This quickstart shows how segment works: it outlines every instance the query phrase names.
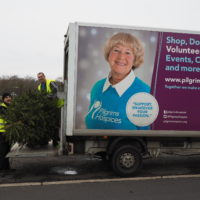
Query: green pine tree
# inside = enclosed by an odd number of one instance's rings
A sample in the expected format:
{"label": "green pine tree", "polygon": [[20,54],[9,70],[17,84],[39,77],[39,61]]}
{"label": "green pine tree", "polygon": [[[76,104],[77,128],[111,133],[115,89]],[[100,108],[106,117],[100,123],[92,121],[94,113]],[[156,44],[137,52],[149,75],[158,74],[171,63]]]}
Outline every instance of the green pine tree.
{"label": "green pine tree", "polygon": [[16,143],[17,142],[21,144],[26,144],[31,147],[39,145],[45,144],[52,139],[54,140],[58,138],[60,112],[56,105],[58,99],[53,99],[49,98],[47,94],[36,91],[28,91],[22,95],[17,97],[13,100],[6,113],[5,118],[7,122],[6,131],[7,131],[6,135],[8,140],[12,143]]}

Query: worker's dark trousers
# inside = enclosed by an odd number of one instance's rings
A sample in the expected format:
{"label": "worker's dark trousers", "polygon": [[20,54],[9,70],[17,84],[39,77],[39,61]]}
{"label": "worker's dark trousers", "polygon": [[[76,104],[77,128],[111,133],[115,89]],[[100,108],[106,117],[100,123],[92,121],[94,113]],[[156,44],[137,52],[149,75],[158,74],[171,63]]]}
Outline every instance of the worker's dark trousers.
{"label": "worker's dark trousers", "polygon": [[0,134],[0,170],[5,170],[10,169],[9,160],[9,158],[6,158],[7,153],[10,151],[10,146],[8,142],[6,141],[5,137],[6,136],[1,133]]}

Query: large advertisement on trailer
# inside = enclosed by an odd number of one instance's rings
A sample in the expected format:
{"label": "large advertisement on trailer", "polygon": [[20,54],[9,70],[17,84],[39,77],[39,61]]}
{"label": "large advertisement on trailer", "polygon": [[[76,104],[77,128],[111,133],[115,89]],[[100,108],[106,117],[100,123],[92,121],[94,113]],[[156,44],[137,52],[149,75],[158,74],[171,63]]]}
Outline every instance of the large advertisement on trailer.
{"label": "large advertisement on trailer", "polygon": [[75,129],[107,129],[130,130],[200,130],[200,124],[198,120],[199,111],[198,106],[200,99],[200,35],[196,34],[165,32],[114,28],[102,27],[78,26],[78,43],[77,48],[78,52],[77,63],[77,68]]}

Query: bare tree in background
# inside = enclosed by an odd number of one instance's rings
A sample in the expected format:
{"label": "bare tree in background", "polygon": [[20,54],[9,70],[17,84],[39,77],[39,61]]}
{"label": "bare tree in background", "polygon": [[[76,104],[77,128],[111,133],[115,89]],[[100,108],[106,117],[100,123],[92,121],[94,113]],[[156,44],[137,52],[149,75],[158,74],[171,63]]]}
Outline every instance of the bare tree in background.
{"label": "bare tree in background", "polygon": [[[22,95],[25,91],[30,90],[34,90],[37,88],[38,82],[35,78],[27,76],[28,77],[22,78],[21,78],[16,75],[12,76],[1,76],[0,79],[0,97],[4,92],[8,92],[12,94],[13,96],[18,95]],[[57,84],[58,82],[59,90],[63,91],[63,84],[60,77],[56,79]]]}

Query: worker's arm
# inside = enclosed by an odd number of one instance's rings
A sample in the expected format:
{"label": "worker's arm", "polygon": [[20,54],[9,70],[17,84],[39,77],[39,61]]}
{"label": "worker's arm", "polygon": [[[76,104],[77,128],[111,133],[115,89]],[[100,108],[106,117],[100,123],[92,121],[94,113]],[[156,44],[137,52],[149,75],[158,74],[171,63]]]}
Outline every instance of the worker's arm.
{"label": "worker's arm", "polygon": [[48,95],[48,96],[52,98],[56,98],[57,96],[58,87],[56,83],[57,82],[52,81],[50,84],[50,86],[52,91],[53,92]]}

